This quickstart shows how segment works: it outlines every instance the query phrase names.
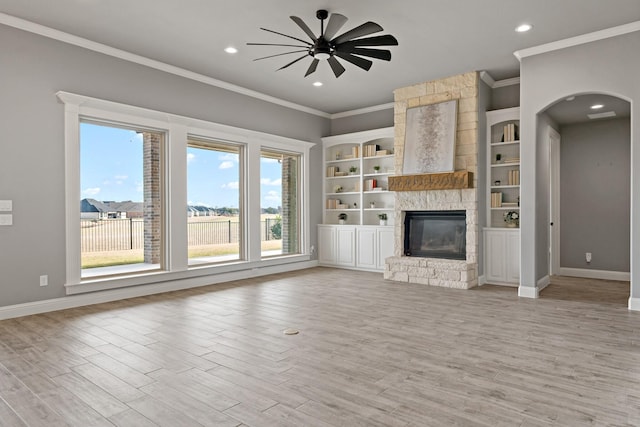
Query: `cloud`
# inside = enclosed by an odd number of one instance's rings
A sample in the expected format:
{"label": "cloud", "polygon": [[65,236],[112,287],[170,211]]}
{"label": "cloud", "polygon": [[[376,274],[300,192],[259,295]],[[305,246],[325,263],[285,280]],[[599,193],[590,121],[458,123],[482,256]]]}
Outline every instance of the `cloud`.
{"label": "cloud", "polygon": [[196,155],[192,153],[187,153],[187,163],[192,163],[190,162],[195,161]]}
{"label": "cloud", "polygon": [[230,182],[222,185],[221,188],[227,189],[231,189],[235,190],[239,189],[239,182],[237,181],[233,182]]}
{"label": "cloud", "polygon": [[100,187],[93,187],[91,188],[87,188],[82,191],[83,194],[90,197],[95,196],[99,194],[101,190]]}
{"label": "cloud", "polygon": [[232,161],[224,161],[219,165],[219,169],[228,169],[233,168],[234,164]]}
{"label": "cloud", "polygon": [[119,180],[117,181],[122,181],[127,179],[128,177],[128,175],[117,175],[113,177],[115,178],[113,179]]}
{"label": "cloud", "polygon": [[225,153],[218,156],[219,161],[220,160],[227,161],[231,161],[237,163],[238,161],[238,154],[229,153]]}
{"label": "cloud", "polygon": [[281,202],[281,196],[279,192],[275,191],[269,191],[264,197],[264,201],[267,202]]}
{"label": "cloud", "polygon": [[259,160],[264,163],[277,163],[280,161],[277,159],[271,158],[267,158],[263,157]]}
{"label": "cloud", "polygon": [[272,180],[269,178],[261,178],[261,185],[274,186],[281,186],[282,184],[282,179],[280,178],[273,180]]}

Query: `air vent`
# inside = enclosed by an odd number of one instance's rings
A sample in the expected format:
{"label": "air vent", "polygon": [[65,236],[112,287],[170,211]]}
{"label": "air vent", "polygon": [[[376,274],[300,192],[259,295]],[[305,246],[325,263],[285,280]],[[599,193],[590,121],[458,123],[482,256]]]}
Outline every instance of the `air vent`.
{"label": "air vent", "polygon": [[588,119],[600,119],[605,118],[612,117],[616,116],[616,113],[613,111],[609,111],[608,112],[596,113],[592,114],[588,114],[586,115],[590,118]]}

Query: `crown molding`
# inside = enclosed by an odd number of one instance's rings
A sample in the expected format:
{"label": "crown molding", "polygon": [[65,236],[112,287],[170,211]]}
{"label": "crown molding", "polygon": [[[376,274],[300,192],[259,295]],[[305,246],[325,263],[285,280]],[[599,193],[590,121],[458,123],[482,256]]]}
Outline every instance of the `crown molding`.
{"label": "crown molding", "polygon": [[480,75],[480,79],[486,83],[491,89],[497,88],[520,84],[520,77],[517,77],[508,79],[498,80],[499,81],[494,80],[492,76],[486,71],[482,71],[478,74]]}
{"label": "crown molding", "polygon": [[329,119],[336,119],[363,114],[379,111],[390,109],[394,109],[394,104],[392,101],[391,103],[387,103],[369,107],[358,109],[337,113],[331,114]]}
{"label": "crown molding", "polygon": [[135,54],[54,29],[0,12],[0,23],[12,27],[69,44],[138,64],[219,88],[303,112],[330,119],[331,114],[245,88],[159,61]]}
{"label": "crown molding", "polygon": [[618,36],[634,32],[640,31],[640,21],[636,21],[630,23],[598,31],[553,42],[537,46],[516,51],[514,55],[520,62],[524,58],[554,51],[583,44]]}

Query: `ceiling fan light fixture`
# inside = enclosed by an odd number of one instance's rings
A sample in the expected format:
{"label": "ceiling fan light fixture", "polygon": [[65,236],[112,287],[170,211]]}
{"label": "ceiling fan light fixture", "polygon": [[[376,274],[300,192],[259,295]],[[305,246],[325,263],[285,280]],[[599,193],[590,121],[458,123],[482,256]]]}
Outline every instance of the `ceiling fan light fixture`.
{"label": "ceiling fan light fixture", "polygon": [[331,54],[326,52],[318,52],[313,55],[314,57],[315,58],[321,60],[326,60],[330,58],[331,56]]}

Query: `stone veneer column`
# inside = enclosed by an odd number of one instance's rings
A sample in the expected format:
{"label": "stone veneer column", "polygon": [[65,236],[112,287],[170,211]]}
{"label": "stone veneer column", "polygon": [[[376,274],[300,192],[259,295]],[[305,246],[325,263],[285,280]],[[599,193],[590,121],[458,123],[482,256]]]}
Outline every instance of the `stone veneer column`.
{"label": "stone veneer column", "polygon": [[162,224],[161,181],[160,165],[161,157],[161,147],[163,139],[163,135],[159,133],[143,132],[143,181],[144,200],[143,205],[144,227],[144,262],[151,264],[159,264],[161,260],[162,236],[161,230]]}
{"label": "stone veneer column", "polygon": [[[388,258],[384,277],[393,280],[459,288],[469,288],[477,285],[478,249],[479,240],[477,179],[478,159],[478,72],[470,72],[459,75],[402,88],[395,90],[394,122],[395,136],[394,144],[396,173],[402,176],[406,122],[406,110],[410,108],[453,100],[458,100],[455,160],[455,171],[464,170],[473,172],[474,184],[472,189],[395,192],[395,257]],[[408,210],[465,210],[467,217],[467,261],[457,261],[404,257],[402,252],[404,243],[404,220],[402,212]]]}

